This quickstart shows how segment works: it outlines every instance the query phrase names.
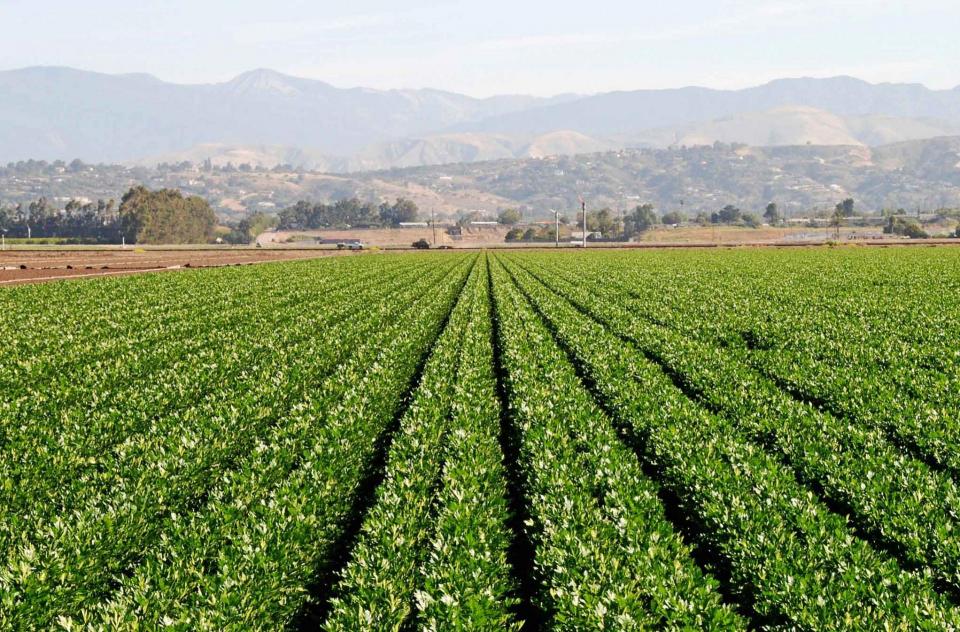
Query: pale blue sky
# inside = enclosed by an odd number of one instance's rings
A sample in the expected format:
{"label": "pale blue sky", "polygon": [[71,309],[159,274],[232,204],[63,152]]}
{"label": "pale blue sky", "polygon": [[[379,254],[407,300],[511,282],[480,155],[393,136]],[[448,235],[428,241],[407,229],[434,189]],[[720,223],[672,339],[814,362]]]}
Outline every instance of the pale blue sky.
{"label": "pale blue sky", "polygon": [[956,0],[709,0],[683,1],[601,0],[590,2],[484,0],[480,1],[364,0],[337,3],[300,0],[70,0],[0,0],[0,70],[35,65],[63,65],[105,72],[147,72],[170,82],[221,82],[258,66],[327,81],[341,87],[437,87],[479,96],[501,93],[548,94],[699,85],[722,88],[747,87],[778,77],[852,75],[871,81],[918,82],[938,89],[960,85],[960,2]]}

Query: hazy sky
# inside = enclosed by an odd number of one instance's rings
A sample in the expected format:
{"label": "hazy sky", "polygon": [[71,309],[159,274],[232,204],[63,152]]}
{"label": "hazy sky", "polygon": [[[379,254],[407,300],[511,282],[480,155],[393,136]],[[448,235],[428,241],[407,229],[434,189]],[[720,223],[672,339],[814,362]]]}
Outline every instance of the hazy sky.
{"label": "hazy sky", "polygon": [[478,0],[437,2],[425,0],[354,0],[350,2],[279,0],[0,0],[0,70],[35,65],[63,65],[106,72],[148,72],[170,82],[220,82],[258,66],[323,80],[342,87],[436,87],[482,96],[498,93],[548,94],[699,85],[727,88],[755,85],[776,77],[854,75],[870,81],[919,82],[938,89],[960,85],[960,2],[954,0],[879,1],[875,0],[703,0],[688,1],[602,0],[591,2]]}

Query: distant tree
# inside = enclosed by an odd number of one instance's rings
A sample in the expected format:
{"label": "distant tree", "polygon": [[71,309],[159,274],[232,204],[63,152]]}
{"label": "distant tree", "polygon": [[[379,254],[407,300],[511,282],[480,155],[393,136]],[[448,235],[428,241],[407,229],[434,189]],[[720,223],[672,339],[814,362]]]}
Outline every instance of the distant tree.
{"label": "distant tree", "polygon": [[151,244],[173,244],[208,243],[213,239],[216,220],[214,212],[206,200],[196,196],[184,197],[180,191],[169,189],[152,191],[142,186],[137,186],[130,189],[123,197],[120,208],[120,217],[123,235],[130,243]]}
{"label": "distant tree", "polygon": [[740,209],[733,205],[727,205],[718,212],[711,216],[712,223],[719,224],[734,224],[740,221],[742,213]]}
{"label": "distant tree", "polygon": [[620,224],[618,219],[612,210],[607,207],[596,212],[587,212],[587,226],[589,231],[594,232],[599,232],[606,237],[613,237],[621,232]]}
{"label": "distant tree", "polygon": [[960,238],[960,224],[958,224],[956,229],[954,235],[956,238]]}
{"label": "distant tree", "polygon": [[381,205],[379,211],[380,219],[384,225],[393,226],[397,226],[402,223],[416,222],[419,212],[417,205],[413,201],[403,198],[397,198],[396,202],[392,205],[386,204]]}
{"label": "distant tree", "polygon": [[840,228],[845,218],[852,217],[854,213],[855,203],[852,198],[847,198],[836,205],[833,213],[830,219],[830,223],[835,229],[837,238],[839,238]]}
{"label": "distant tree", "polygon": [[412,243],[412,247],[416,249],[430,249],[430,243],[425,239],[420,239]]}
{"label": "distant tree", "polygon": [[650,229],[659,221],[652,204],[644,204],[636,207],[624,220],[625,230],[626,237],[631,237]]}
{"label": "distant tree", "polygon": [[760,218],[756,215],[752,213],[747,213],[742,215],[742,220],[744,224],[748,227],[753,228],[759,228],[761,224]]}
{"label": "distant tree", "polygon": [[508,208],[501,212],[498,217],[498,223],[505,225],[514,225],[520,222],[522,218],[520,211],[514,208]]}
{"label": "distant tree", "polygon": [[890,216],[882,232],[886,234],[902,235],[914,239],[928,238],[929,236],[915,219],[896,216]]}
{"label": "distant tree", "polygon": [[507,232],[505,237],[505,241],[510,242],[516,242],[522,240],[524,235],[524,230],[521,228],[513,228]]}
{"label": "distant tree", "polygon": [[461,212],[458,217],[456,225],[462,229],[470,226],[473,221],[479,221],[482,215],[477,211],[471,211],[469,212]]}
{"label": "distant tree", "polygon": [[242,219],[237,225],[226,237],[227,243],[242,244],[248,244],[254,242],[258,236],[277,224],[278,218],[261,212],[256,212]]}
{"label": "distant tree", "polygon": [[851,198],[847,198],[835,206],[835,214],[842,218],[848,218],[853,217],[855,210],[855,201]]}
{"label": "distant tree", "polygon": [[780,223],[781,219],[779,208],[776,202],[771,202],[767,204],[763,217],[769,224],[774,225]]}
{"label": "distant tree", "polygon": [[0,231],[6,232],[10,231],[14,224],[15,220],[14,210],[11,208],[6,206],[0,205]]}
{"label": "distant tree", "polygon": [[526,230],[523,234],[522,241],[535,241],[538,237],[539,234],[536,228],[531,227]]}
{"label": "distant tree", "polygon": [[384,204],[377,206],[368,202],[363,202],[356,198],[345,198],[331,204],[321,203],[312,203],[302,200],[280,212],[278,218],[278,228],[282,230],[312,230],[325,228],[374,227],[384,225],[392,226],[401,222],[410,221],[410,210],[406,201],[397,200],[399,205]]}
{"label": "distant tree", "polygon": [[56,212],[56,208],[50,203],[46,197],[41,197],[30,203],[28,207],[29,213],[28,218],[32,221],[40,221]]}
{"label": "distant tree", "polygon": [[668,225],[678,225],[686,221],[686,216],[682,212],[678,211],[671,211],[664,214],[661,220],[663,224]]}
{"label": "distant tree", "polygon": [[541,236],[541,240],[553,242],[558,240],[558,234],[556,226],[551,224],[542,231]]}

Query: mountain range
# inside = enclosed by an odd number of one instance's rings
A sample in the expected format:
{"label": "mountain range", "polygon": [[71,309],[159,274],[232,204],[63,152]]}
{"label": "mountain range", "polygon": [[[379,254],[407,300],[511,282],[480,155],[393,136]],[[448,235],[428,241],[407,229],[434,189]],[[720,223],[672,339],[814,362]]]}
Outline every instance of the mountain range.
{"label": "mountain range", "polygon": [[0,72],[0,162],[34,159],[143,164],[184,161],[264,165],[283,164],[339,173],[440,164],[578,154],[625,148],[655,148],[732,143],[760,146],[825,145],[877,146],[896,142],[960,134],[960,89],[932,90],[917,84],[871,84],[851,77],[783,79],[745,90],[680,89],[615,92],[587,96],[566,94],[550,98],[508,95],[480,99],[435,89],[403,90],[341,89],[319,81],[288,76],[271,70],[255,70],[219,84],[177,85],[144,74],[109,75],[53,66]]}

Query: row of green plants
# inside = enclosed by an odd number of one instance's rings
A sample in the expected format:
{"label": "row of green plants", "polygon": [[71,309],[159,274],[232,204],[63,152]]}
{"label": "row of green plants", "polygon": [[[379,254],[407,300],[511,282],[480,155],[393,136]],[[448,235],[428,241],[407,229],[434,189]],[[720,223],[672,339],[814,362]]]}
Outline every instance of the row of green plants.
{"label": "row of green plants", "polygon": [[536,253],[374,256],[17,288],[0,292],[0,336],[11,341],[0,352],[0,623],[2,629],[488,629],[695,629],[960,630],[960,486],[956,480],[960,367],[952,341],[959,331],[955,254],[814,250],[785,253]]}
{"label": "row of green plants", "polygon": [[0,348],[0,388],[13,393],[29,389],[34,396],[85,380],[99,380],[98,389],[110,377],[104,373],[116,372],[119,380],[135,374],[140,361],[148,360],[163,342],[176,341],[185,346],[193,343],[198,334],[197,316],[240,319],[221,322],[224,329],[246,317],[268,318],[264,306],[280,311],[290,302],[308,300],[314,294],[354,287],[370,278],[395,275],[408,267],[389,260],[374,268],[362,265],[352,258],[337,258],[329,261],[263,265],[255,269],[224,269],[184,272],[176,275],[132,276],[121,279],[105,279],[82,284],[71,283],[14,287],[0,294],[0,307],[8,317],[0,321],[0,336],[8,342]]}
{"label": "row of green plants", "polygon": [[[320,330],[305,338],[303,346],[274,355],[264,354],[261,364],[250,369],[250,387],[225,383],[196,407],[191,407],[163,432],[130,435],[136,449],[126,455],[123,443],[115,460],[122,473],[118,480],[106,479],[103,493],[65,519],[55,518],[30,535],[37,540],[15,548],[0,580],[3,614],[13,626],[46,627],[58,617],[86,618],[102,607],[96,604],[113,593],[117,601],[132,587],[157,589],[168,605],[177,604],[184,593],[167,590],[178,581],[210,583],[220,571],[239,570],[218,560],[225,548],[200,546],[210,524],[233,526],[244,504],[277,492],[276,488],[313,469],[304,453],[313,449],[307,429],[327,430],[319,415],[332,415],[335,426],[348,421],[338,415],[346,398],[353,397],[358,415],[368,398],[397,405],[404,393],[403,370],[415,370],[414,349],[427,344],[451,294],[459,289],[467,262],[459,258],[393,293],[379,294],[387,300],[378,304],[361,295],[353,302],[355,327],[344,336]],[[315,315],[302,309],[287,333],[309,331]],[[241,557],[248,549],[225,528],[208,533],[239,547]],[[386,354],[403,362],[368,372]],[[351,455],[330,454],[325,467],[345,462]],[[377,386],[363,390],[357,378],[362,373]],[[236,525],[258,534],[262,524]],[[131,604],[108,614],[125,617]],[[171,557],[199,564],[170,565]],[[116,588],[117,577],[126,577],[132,582]],[[369,415],[370,431],[375,431],[377,415]],[[337,497],[349,503],[349,487]],[[389,408],[373,408],[378,415],[389,415]],[[151,616],[162,608],[148,606]],[[280,518],[293,519],[296,514],[284,513]]]}
{"label": "row of green plants", "polygon": [[[0,465],[0,479],[20,488],[20,492],[0,498],[0,508],[9,518],[0,529],[0,551],[9,548],[9,538],[38,533],[38,525],[55,516],[69,515],[81,503],[101,496],[104,488],[128,484],[125,476],[141,476],[145,458],[164,452],[161,448],[176,431],[195,424],[211,430],[204,416],[216,419],[226,407],[236,407],[236,393],[256,393],[283,378],[287,398],[296,395],[283,369],[291,362],[312,362],[311,371],[339,360],[322,343],[346,318],[355,318],[365,303],[383,296],[383,289],[372,285],[362,292],[350,291],[323,295],[325,300],[332,298],[336,301],[318,314],[303,309],[312,303],[304,292],[293,293],[300,298],[281,309],[262,303],[257,314],[225,328],[216,318],[202,320],[205,344],[171,366],[159,367],[138,380],[118,384],[116,391],[81,383],[75,388],[60,387],[44,408],[25,411],[32,414],[13,420],[20,423],[4,447],[5,458]],[[396,278],[394,294],[411,279]],[[179,347],[176,339],[164,347]],[[315,348],[318,356],[309,358]]]}
{"label": "row of green plants", "polygon": [[[364,519],[359,538],[333,592],[329,615],[322,628],[329,630],[398,629],[420,618],[437,629],[510,629],[511,586],[505,556],[509,541],[503,479],[484,480],[501,471],[498,451],[489,449],[489,438],[495,438],[498,419],[496,392],[488,380],[478,379],[478,372],[492,373],[490,348],[486,266],[475,265],[463,294],[430,357],[421,380],[390,447],[385,477],[376,494],[376,501]],[[479,505],[464,505],[463,491],[480,486],[473,494]],[[488,461],[473,461],[486,436]],[[469,434],[470,420],[480,424],[477,433]]]}
{"label": "row of green plants", "polygon": [[[727,594],[739,601],[755,625],[796,629],[954,629],[960,621],[960,613],[936,589],[930,571],[904,571],[893,558],[858,537],[845,520],[821,502],[815,493],[799,484],[793,471],[740,428],[737,420],[715,415],[693,400],[644,351],[644,347],[617,336],[614,329],[585,313],[593,293],[566,281],[544,280],[542,262],[511,257],[508,266],[516,282],[594,387],[594,395],[608,407],[641,459],[657,471],[659,483],[677,498],[679,513],[691,522],[691,535],[703,546],[710,563],[727,582]],[[748,397],[748,389],[730,389],[736,398]],[[690,355],[691,363],[705,362],[704,356]],[[595,299],[611,304],[609,296]]]}
{"label": "row of green plants", "polygon": [[614,280],[603,276],[603,269],[614,260],[601,257],[578,269],[578,274],[628,296],[631,311],[690,337],[737,350],[740,357],[794,395],[859,424],[882,429],[900,445],[956,475],[960,470],[960,429],[956,412],[960,405],[960,363],[956,359],[956,342],[960,336],[960,322],[954,317],[960,307],[960,259],[951,251],[923,251],[823,252],[741,256],[736,267],[728,256],[715,263],[727,266],[721,278],[708,259],[672,258],[670,270],[641,270],[635,257]]}
{"label": "row of green plants", "polygon": [[524,526],[535,549],[534,575],[539,587],[533,599],[550,627],[557,629],[745,629],[747,623],[721,600],[716,580],[703,573],[665,515],[655,484],[645,476],[635,455],[621,443],[610,420],[591,399],[563,354],[521,296],[498,261],[492,261],[498,335],[501,344],[506,387],[524,498],[529,506],[529,519]]}
{"label": "row of green plants", "polygon": [[784,460],[809,488],[849,514],[858,528],[879,545],[893,548],[906,566],[922,568],[956,590],[960,585],[960,490],[953,478],[898,450],[881,431],[849,423],[797,400],[723,348],[710,346],[650,323],[612,300],[604,291],[589,292],[555,275],[548,278],[542,271],[539,276],[612,331],[634,343],[640,351],[653,358],[691,395],[710,409],[726,418],[747,436]]}
{"label": "row of green plants", "polygon": [[[289,284],[285,292],[249,297],[241,304],[224,303],[217,311],[208,306],[177,316],[175,321],[157,327],[147,318],[142,338],[149,340],[147,348],[111,353],[108,359],[82,358],[71,367],[54,370],[54,379],[35,374],[19,386],[8,383],[2,387],[9,396],[4,400],[5,424],[2,431],[5,458],[34,460],[36,451],[55,449],[77,452],[89,447],[96,453],[103,445],[88,445],[104,438],[91,420],[109,411],[116,417],[123,408],[153,392],[167,396],[169,406],[187,406],[189,393],[196,397],[203,393],[204,385],[193,378],[198,371],[204,374],[243,367],[241,360],[254,350],[261,354],[264,340],[271,336],[282,335],[290,315],[312,310],[317,327],[349,316],[350,308],[337,303],[354,291],[349,283],[336,287],[313,282],[319,292],[329,292],[334,304],[318,305],[309,280],[301,284]],[[29,355],[12,364],[42,366],[58,354],[52,351],[41,355]],[[114,333],[94,331],[86,338],[92,342],[116,338]],[[222,292],[229,292],[229,285],[218,284]],[[83,311],[90,304],[83,302],[77,307]]]}
{"label": "row of green plants", "polygon": [[405,398],[422,360],[432,346],[463,285],[470,262],[460,257],[440,280],[412,292],[417,301],[398,318],[384,314],[391,302],[366,307],[379,312],[381,327],[365,349],[346,354],[350,358],[294,408],[281,425],[274,426],[243,465],[222,479],[201,511],[193,512],[181,527],[169,530],[163,546],[141,564],[112,600],[98,607],[94,617],[108,628],[144,621],[184,629],[207,629],[233,626],[275,629],[287,625],[306,604],[318,570],[335,557],[363,487],[367,469]]}
{"label": "row of green plants", "polygon": [[417,606],[417,624],[420,629],[435,632],[443,630],[503,630],[515,627],[518,588],[508,555],[516,535],[508,527],[511,517],[508,496],[507,472],[499,439],[502,410],[495,371],[489,271],[481,261],[483,275],[478,298],[472,306],[471,324],[464,334],[458,377],[453,393],[452,430],[447,437],[436,505],[435,522],[421,570],[420,590],[415,594]]}

